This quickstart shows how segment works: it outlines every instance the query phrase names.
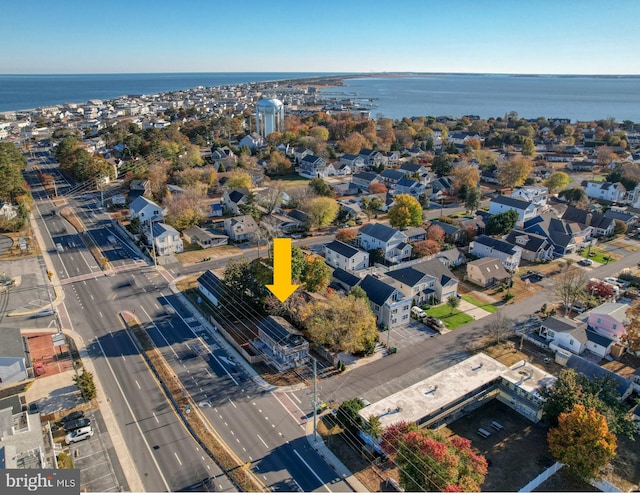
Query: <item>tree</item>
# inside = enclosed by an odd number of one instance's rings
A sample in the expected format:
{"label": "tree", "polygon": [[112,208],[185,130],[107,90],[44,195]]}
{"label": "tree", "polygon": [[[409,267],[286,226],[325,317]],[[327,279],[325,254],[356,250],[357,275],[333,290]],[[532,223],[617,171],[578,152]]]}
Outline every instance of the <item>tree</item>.
{"label": "tree", "polygon": [[83,372],[79,375],[75,375],[73,378],[73,381],[78,387],[85,401],[89,401],[95,398],[97,393],[92,373],[83,368]]}
{"label": "tree", "polygon": [[622,335],[621,339],[621,343],[628,348],[629,352],[636,353],[640,351],[640,305],[636,304],[626,311],[626,315],[629,321],[625,326],[625,334]]}
{"label": "tree", "polygon": [[382,427],[380,417],[375,415],[370,415],[367,420],[363,426],[363,432],[368,435],[371,439],[375,441],[379,440],[382,435],[383,430]]}
{"label": "tree", "polygon": [[600,280],[589,280],[585,287],[587,292],[598,297],[605,299],[611,299],[614,295],[614,289],[612,285]]}
{"label": "tree", "polygon": [[480,206],[481,198],[481,190],[477,187],[471,187],[473,188],[468,188],[465,196],[464,201],[465,210],[470,212],[476,210]]}
{"label": "tree", "polygon": [[455,296],[449,296],[446,301],[446,303],[450,308],[450,314],[452,314],[454,310],[458,307],[460,303],[460,299],[454,295]]}
{"label": "tree", "polygon": [[440,250],[440,246],[438,242],[433,240],[429,240],[417,241],[413,244],[412,255],[415,259],[419,258],[431,256],[437,254]]}
{"label": "tree", "polygon": [[356,229],[343,228],[336,231],[336,240],[346,243],[350,243],[354,241],[357,235]]}
{"label": "tree", "polygon": [[372,194],[379,194],[386,193],[388,190],[387,186],[383,183],[379,182],[371,182],[369,186],[369,192]]}
{"label": "tree", "polygon": [[565,199],[571,206],[575,206],[579,204],[583,203],[587,201],[587,195],[583,188],[578,187],[576,188],[566,189],[560,192],[558,196]]}
{"label": "tree", "polygon": [[339,213],[339,204],[335,199],[321,196],[309,199],[303,208],[309,217],[312,227],[323,227],[331,224]]}
{"label": "tree", "polygon": [[349,294],[349,295],[366,301],[369,304],[369,300],[367,295],[363,288],[358,285],[355,286],[350,289]]}
{"label": "tree", "polygon": [[616,159],[616,155],[610,147],[606,146],[600,146],[596,148],[596,159],[599,165],[606,166],[610,165],[612,161]]}
{"label": "tree", "polygon": [[621,235],[626,233],[628,228],[626,223],[621,220],[615,219],[614,234],[617,235]]}
{"label": "tree", "polygon": [[579,300],[585,297],[584,289],[587,280],[587,276],[583,271],[576,267],[567,266],[556,279],[555,290],[556,295],[560,298],[564,307],[564,311],[565,317],[569,312],[569,308],[575,304]]}
{"label": "tree", "polygon": [[464,189],[465,191],[473,188],[477,188],[480,180],[480,176],[479,169],[466,162],[462,162],[453,169],[451,173],[453,184],[456,190]]}
{"label": "tree", "polygon": [[448,175],[451,173],[452,167],[453,157],[445,152],[444,154],[438,155],[434,158],[433,162],[431,167],[433,172],[439,177],[443,177]]}
{"label": "tree", "polygon": [[360,431],[360,430],[364,424],[364,420],[358,413],[361,409],[365,407],[364,402],[359,398],[345,400],[345,401],[341,403],[336,414],[336,421],[341,425],[343,429],[347,430],[355,434]]}
{"label": "tree", "polygon": [[518,213],[514,210],[510,209],[502,213],[495,214],[490,217],[486,224],[486,235],[504,235],[511,231],[515,226],[518,220]]}
{"label": "tree", "polygon": [[397,228],[403,228],[409,226],[420,226],[423,222],[423,211],[419,202],[412,196],[408,194],[398,194],[394,199],[394,206],[392,206],[388,213],[389,221],[391,226]]}
{"label": "tree", "polygon": [[445,232],[443,228],[436,224],[433,224],[428,227],[426,234],[426,239],[434,241],[439,244],[443,242],[445,237]]}
{"label": "tree", "polygon": [[15,145],[9,142],[4,141],[0,143],[0,199],[16,204],[22,203],[22,200],[31,196],[25,182],[22,172],[26,166],[26,159]]}
{"label": "tree", "polygon": [[327,265],[322,257],[315,255],[309,255],[305,257],[305,266],[302,272],[300,281],[304,284],[306,289],[311,292],[318,292],[327,288],[331,280],[332,273],[332,269]]}
{"label": "tree", "polygon": [[376,196],[372,196],[368,197],[364,196],[361,201],[361,205],[362,211],[364,211],[367,217],[370,222],[372,215],[373,217],[374,212],[381,210],[383,206],[383,204],[380,198]]}
{"label": "tree", "polygon": [[516,186],[522,185],[532,170],[533,166],[531,160],[525,157],[514,156],[506,160],[504,160],[498,163],[497,168],[497,174],[498,178],[505,187],[513,189]]}
{"label": "tree", "polygon": [[378,334],[376,326],[376,320],[368,303],[361,299],[351,296],[344,297],[337,294],[329,294],[327,302],[322,301],[311,303],[309,309],[310,316],[303,322],[309,335],[314,342],[322,345],[326,345],[336,352],[342,351],[350,353],[361,353],[375,346]]}
{"label": "tree", "polygon": [[243,170],[236,169],[232,172],[231,172],[225,185],[227,187],[230,189],[235,189],[242,188],[251,189],[253,184],[251,176],[248,172]]}
{"label": "tree", "polygon": [[327,183],[320,177],[317,177],[310,180],[308,186],[311,191],[315,194],[319,196],[331,197],[331,198],[335,197],[335,193]]}
{"label": "tree", "polygon": [[381,441],[382,450],[394,461],[400,471],[400,485],[406,492],[451,491],[460,491],[479,492],[487,471],[487,462],[485,458],[474,451],[469,440],[457,436],[447,437],[439,430],[421,429],[414,423],[399,422],[391,425],[383,430]]}
{"label": "tree", "polygon": [[616,445],[616,437],[609,430],[605,416],[599,413],[593,408],[586,408],[580,404],[576,404],[570,412],[560,414],[557,427],[550,430],[548,434],[549,449],[553,456],[559,461],[567,464],[569,470],[582,479],[588,481],[601,478],[601,470],[615,457]]}
{"label": "tree", "polygon": [[529,157],[534,155],[535,153],[535,145],[532,138],[530,137],[524,137],[522,140],[522,155],[525,156]]}
{"label": "tree", "polygon": [[499,344],[510,332],[510,330],[513,325],[514,321],[510,318],[506,318],[502,312],[498,312],[494,318],[485,326],[486,331],[490,334],[491,339],[494,343]]}
{"label": "tree", "polygon": [[567,173],[563,172],[555,172],[544,181],[543,185],[548,188],[550,194],[552,194],[563,189],[571,183],[571,179]]}

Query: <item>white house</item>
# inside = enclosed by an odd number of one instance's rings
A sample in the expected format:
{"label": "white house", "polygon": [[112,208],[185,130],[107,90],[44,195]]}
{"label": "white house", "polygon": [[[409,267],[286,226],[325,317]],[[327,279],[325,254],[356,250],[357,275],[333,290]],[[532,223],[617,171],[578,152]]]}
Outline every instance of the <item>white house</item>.
{"label": "white house", "polygon": [[550,316],[541,322],[541,326],[539,330],[539,335],[547,341],[563,349],[568,350],[574,354],[580,354],[586,349],[587,339],[586,331],[587,327],[586,323],[579,322],[564,317],[554,316]]}
{"label": "white house", "polygon": [[526,186],[518,187],[509,197],[532,203],[538,208],[544,208],[547,204],[547,200],[549,195],[547,187],[538,185],[534,186]]}
{"label": "white house", "polygon": [[222,282],[215,274],[212,270],[206,270],[197,280],[199,292],[203,294],[207,300],[208,300],[215,306],[219,306],[222,300]]}
{"label": "white house", "polygon": [[516,225],[520,227],[527,221],[535,217],[538,213],[538,209],[534,203],[530,201],[526,201],[506,196],[499,196],[496,198],[491,198],[489,206],[489,212],[491,215],[503,213],[509,210],[515,210],[518,214],[518,218]]}
{"label": "white house", "polygon": [[161,222],[164,220],[163,211],[161,207],[152,201],[143,196],[138,196],[129,206],[130,219],[138,218],[143,225],[146,222]]}
{"label": "white house", "polygon": [[335,240],[325,245],[325,260],[327,264],[335,268],[341,268],[348,271],[356,271],[369,267],[369,253],[337,240]]}
{"label": "white house", "polygon": [[225,231],[231,240],[238,242],[254,240],[258,233],[259,229],[257,224],[251,215],[244,215],[225,219],[224,224]]}
{"label": "white house", "polygon": [[240,149],[244,146],[252,150],[254,150],[262,147],[266,144],[266,140],[256,132],[250,134],[245,136],[239,141],[238,146]]}
{"label": "white house", "polygon": [[164,256],[183,252],[184,249],[182,240],[179,232],[173,227],[167,224],[159,222],[153,224],[152,230],[153,232],[153,241],[157,255]]}
{"label": "white house", "polygon": [[614,183],[608,182],[597,182],[587,181],[585,191],[588,197],[594,199],[599,199],[612,202],[616,202],[624,200],[626,195],[626,188],[619,182]]}
{"label": "white house", "polygon": [[19,329],[4,327],[0,333],[0,381],[2,386],[22,381],[28,378],[26,363],[26,359],[28,351],[26,343]]}
{"label": "white house", "polygon": [[378,324],[385,326],[389,329],[408,323],[410,320],[410,310],[412,302],[411,298],[409,294],[405,294],[393,286],[371,275],[367,275],[360,283],[360,287],[365,291],[369,300],[373,312],[376,316]]}
{"label": "white house", "polygon": [[368,251],[376,249],[380,249],[384,251],[385,255],[385,259],[392,263],[397,263],[410,257],[412,248],[408,241],[407,235],[395,229],[382,224],[374,223],[365,225],[361,228],[359,236],[359,246]]}
{"label": "white house", "polygon": [[244,188],[238,188],[230,191],[226,189],[223,194],[222,203],[225,209],[231,212],[235,215],[240,215],[241,213],[239,207],[249,201],[250,194],[248,189]]}
{"label": "white house", "polygon": [[491,257],[497,258],[507,270],[513,271],[518,268],[522,255],[522,248],[514,245],[502,240],[493,238],[483,234],[477,237],[469,244],[469,252],[478,258]]}

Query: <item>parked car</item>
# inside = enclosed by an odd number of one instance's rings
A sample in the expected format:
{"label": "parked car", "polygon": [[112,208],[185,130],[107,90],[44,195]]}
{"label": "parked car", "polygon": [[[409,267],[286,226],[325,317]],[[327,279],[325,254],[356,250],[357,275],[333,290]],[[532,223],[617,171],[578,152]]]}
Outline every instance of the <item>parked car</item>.
{"label": "parked car", "polygon": [[419,307],[417,306],[413,306],[411,310],[411,311],[415,318],[421,319],[427,317],[427,313]]}
{"label": "parked car", "polygon": [[67,415],[60,420],[60,423],[64,424],[68,422],[76,420],[84,417],[84,412],[82,411],[75,411]]}
{"label": "parked car", "polygon": [[35,414],[39,413],[39,408],[36,402],[30,402],[28,406],[28,410],[29,414]]}
{"label": "parked car", "polygon": [[543,279],[544,278],[544,274],[541,273],[541,272],[533,270],[528,270],[527,273],[527,275],[533,276],[539,278],[539,279]]}
{"label": "parked car", "polygon": [[572,305],[568,308],[578,313],[584,313],[587,309],[587,308],[579,304],[576,304]]}
{"label": "parked car", "polygon": [[86,427],[82,428],[73,431],[66,435],[65,442],[68,444],[74,443],[79,441],[87,439],[92,436],[94,432],[90,425]]}
{"label": "parked car", "polygon": [[65,431],[69,432],[72,431],[92,425],[91,424],[91,419],[85,417],[65,423],[63,427]]}
{"label": "parked car", "polygon": [[444,323],[440,320],[434,317],[427,317],[424,321],[432,328],[438,331],[439,331],[445,328],[445,327]]}
{"label": "parked car", "polygon": [[579,260],[578,264],[582,266],[591,266],[593,265],[593,261],[589,259],[586,258]]}

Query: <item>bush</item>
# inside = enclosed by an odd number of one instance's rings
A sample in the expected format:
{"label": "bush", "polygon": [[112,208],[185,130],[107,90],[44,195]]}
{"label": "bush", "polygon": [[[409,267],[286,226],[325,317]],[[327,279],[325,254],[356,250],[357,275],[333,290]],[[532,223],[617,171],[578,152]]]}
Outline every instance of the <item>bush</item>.
{"label": "bush", "polygon": [[502,298],[504,302],[508,302],[509,301],[515,297],[515,295],[510,293],[506,293]]}

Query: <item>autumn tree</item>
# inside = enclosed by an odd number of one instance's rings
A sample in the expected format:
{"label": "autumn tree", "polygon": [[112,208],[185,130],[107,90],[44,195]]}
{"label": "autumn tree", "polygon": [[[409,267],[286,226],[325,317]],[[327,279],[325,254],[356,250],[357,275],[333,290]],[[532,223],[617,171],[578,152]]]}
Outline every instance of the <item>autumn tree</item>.
{"label": "autumn tree", "polygon": [[612,285],[605,282],[601,280],[589,280],[586,284],[585,288],[587,292],[600,298],[607,299],[611,299],[614,295],[614,289]]}
{"label": "autumn tree", "polygon": [[614,234],[617,235],[621,235],[626,233],[628,229],[627,224],[621,220],[617,219],[615,219]]}
{"label": "autumn tree", "polygon": [[168,195],[163,202],[163,206],[166,207],[168,212],[166,216],[167,222],[178,230],[183,230],[192,226],[197,225],[207,216],[202,207],[205,196],[205,192],[201,187],[195,186],[186,188],[184,192],[180,194]]}
{"label": "autumn tree", "polygon": [[389,221],[391,226],[397,228],[403,228],[409,226],[420,226],[423,222],[423,212],[422,207],[418,201],[412,196],[408,194],[398,194],[394,199],[394,204],[390,209],[388,213]]}
{"label": "autumn tree", "polygon": [[230,189],[235,189],[242,188],[251,189],[253,185],[251,175],[247,171],[243,170],[236,169],[232,172],[231,172],[225,185],[227,187]]}
{"label": "autumn tree", "polygon": [[567,201],[570,206],[576,206],[587,202],[587,197],[586,193],[582,187],[572,188],[563,190],[557,195],[562,198],[563,198]]}
{"label": "autumn tree", "polygon": [[370,184],[368,189],[371,194],[377,194],[386,193],[388,190],[387,186],[384,183],[380,182],[374,182]]}
{"label": "autumn tree", "polygon": [[556,296],[560,298],[564,307],[564,311],[565,317],[569,312],[569,308],[586,296],[584,289],[588,278],[584,271],[576,267],[569,266],[564,268],[556,278],[555,289]]}
{"label": "autumn tree", "polygon": [[626,316],[629,321],[625,326],[625,334],[622,335],[621,339],[621,343],[628,348],[629,352],[636,353],[640,352],[640,305],[636,304],[626,311]]}
{"label": "autumn tree", "polygon": [[513,189],[514,187],[522,185],[531,172],[533,167],[531,160],[529,158],[517,156],[513,156],[507,160],[504,160],[498,163],[497,168],[497,174],[498,178],[505,187]]}
{"label": "autumn tree", "polygon": [[421,429],[414,423],[399,422],[389,426],[382,431],[381,446],[384,451],[394,462],[400,471],[400,485],[406,492],[445,492],[452,491],[479,492],[487,471],[487,460],[472,448],[469,440],[456,436],[446,437],[441,430]]}
{"label": "autumn tree", "polygon": [[593,408],[586,408],[582,404],[577,404],[568,412],[559,414],[557,427],[550,430],[547,437],[550,451],[557,460],[567,465],[568,469],[580,478],[586,481],[593,479],[601,479],[601,470],[615,457],[616,445],[616,437],[608,428],[607,419]]}
{"label": "autumn tree", "polygon": [[369,221],[375,212],[381,210],[383,206],[382,200],[376,196],[372,196],[368,197],[364,196],[361,201],[361,208],[365,213]]}
{"label": "autumn tree", "polygon": [[330,347],[335,352],[343,351],[349,353],[366,353],[373,352],[377,338],[376,318],[373,314],[369,305],[366,301],[352,296],[341,296],[337,294],[329,294],[327,302],[321,301],[311,303],[308,311],[310,315],[304,323],[308,333],[314,342]]}
{"label": "autumn tree", "polygon": [[354,241],[357,235],[357,229],[341,228],[336,233],[336,240],[347,243],[350,243]]}
{"label": "autumn tree", "polygon": [[524,137],[522,140],[522,155],[525,156],[529,157],[534,155],[535,153],[535,145],[532,138],[530,137]]}
{"label": "autumn tree", "polygon": [[[281,152],[279,150],[275,150],[270,153],[268,159],[267,172],[272,175],[280,175],[278,176],[286,175],[291,173],[293,169],[291,161]],[[271,135],[276,133],[272,133]]]}
{"label": "autumn tree", "polygon": [[428,240],[417,241],[413,244],[412,255],[415,259],[419,258],[431,256],[436,254],[440,251],[440,247],[439,243],[433,240],[426,239]]}
{"label": "autumn tree", "polygon": [[433,224],[428,227],[426,234],[426,239],[434,241],[440,244],[444,241],[445,236],[445,232],[443,228],[437,224]]}
{"label": "autumn tree", "polygon": [[610,147],[606,146],[600,146],[596,148],[596,160],[598,164],[602,166],[606,166],[610,165],[612,161],[616,160],[616,155]]}
{"label": "autumn tree", "polygon": [[306,202],[303,208],[309,217],[312,227],[323,227],[331,224],[339,213],[339,204],[335,199],[327,197],[318,197],[312,198]]}
{"label": "autumn tree", "polygon": [[550,195],[561,190],[571,183],[571,178],[564,172],[555,172],[548,177],[543,183],[544,186],[548,188]]}
{"label": "autumn tree", "polygon": [[472,188],[477,188],[480,180],[480,176],[479,169],[466,162],[463,162],[459,164],[452,170],[451,175],[453,179],[453,184],[456,190],[458,191],[464,188],[464,190],[468,190]]}
{"label": "autumn tree", "polygon": [[322,257],[315,255],[307,255],[305,258],[305,266],[302,272],[301,281],[305,286],[306,289],[311,292],[318,292],[327,288],[331,280],[332,273],[332,269],[327,265]]}

